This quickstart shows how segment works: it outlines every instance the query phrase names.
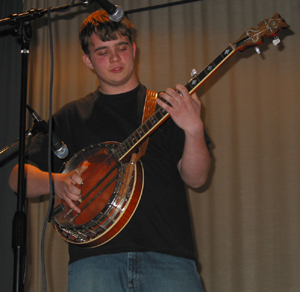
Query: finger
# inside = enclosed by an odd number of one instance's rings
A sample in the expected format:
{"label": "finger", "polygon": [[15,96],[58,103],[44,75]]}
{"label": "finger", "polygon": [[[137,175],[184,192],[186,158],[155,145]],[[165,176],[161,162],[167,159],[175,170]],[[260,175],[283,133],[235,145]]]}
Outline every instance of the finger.
{"label": "finger", "polygon": [[195,91],[193,94],[190,94],[188,90],[185,86],[181,84],[177,84],[175,87],[175,90],[180,92],[181,93],[183,97],[191,97],[195,100],[199,100],[198,96],[197,95]]}
{"label": "finger", "polygon": [[[181,99],[182,100],[178,102],[182,105],[181,106],[184,104],[186,104],[187,107],[189,107],[189,105],[196,106],[194,105],[200,106],[201,104],[201,103],[195,91],[193,94],[190,94],[188,90],[185,86],[184,86],[180,84],[177,84],[175,88],[177,90],[181,92],[182,94]],[[180,103],[181,102],[183,103]]]}
{"label": "finger", "polygon": [[80,213],[81,213],[81,211],[70,198],[66,197],[65,200],[65,201],[71,209],[73,209],[75,212]]}
{"label": "finger", "polygon": [[86,160],[85,160],[80,167],[76,169],[76,171],[80,177],[85,171],[86,171],[91,163],[90,163]]}
{"label": "finger", "polygon": [[[177,87],[179,86],[175,87],[175,89],[171,89],[171,88],[166,89],[166,93],[172,98],[170,99],[175,99],[173,100],[180,103],[183,96],[183,92],[182,94],[181,90],[184,91],[185,87]],[[186,90],[185,90],[186,92],[188,91]]]}
{"label": "finger", "polygon": [[[189,92],[187,88],[183,85],[181,84],[177,84],[175,87],[175,92],[177,92],[181,98],[183,97],[187,97],[189,96]],[[177,97],[179,96],[174,96]]]}
{"label": "finger", "polygon": [[176,100],[170,95],[175,94],[175,91],[171,89],[167,89],[165,92],[160,92],[159,94],[159,98],[156,100],[159,100],[158,104],[168,111],[173,107],[174,107]]}
{"label": "finger", "polygon": [[191,96],[193,100],[197,102],[197,104],[201,104],[201,102],[197,94],[196,93],[195,91]]}
{"label": "finger", "polygon": [[82,201],[82,196],[81,198],[82,190],[74,185],[70,185],[67,192],[66,191],[64,195],[64,199],[66,198],[70,200],[75,201],[75,202],[78,201],[81,203]]}
{"label": "finger", "polygon": [[81,176],[75,171],[74,170],[71,174],[70,172],[70,178],[73,185],[79,185],[79,186],[83,184],[83,180]]}
{"label": "finger", "polygon": [[82,185],[83,183],[82,175],[88,168],[91,163],[87,162],[89,161],[84,161],[81,166],[74,170],[75,174],[73,174],[71,175],[71,179],[75,184]]}
{"label": "finger", "polygon": [[80,197],[82,192],[81,189],[74,184],[70,184],[69,188],[68,189],[67,195],[70,199],[75,200],[77,201]]}

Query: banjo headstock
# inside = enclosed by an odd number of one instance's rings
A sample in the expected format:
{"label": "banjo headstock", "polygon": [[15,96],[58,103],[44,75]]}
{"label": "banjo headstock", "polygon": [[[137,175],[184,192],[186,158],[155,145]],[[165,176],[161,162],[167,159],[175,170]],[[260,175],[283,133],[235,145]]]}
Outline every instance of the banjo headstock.
{"label": "banjo headstock", "polygon": [[269,38],[273,38],[273,45],[277,45],[281,42],[277,35],[279,31],[289,28],[284,19],[276,12],[273,17],[268,19],[265,19],[259,23],[257,28],[250,28],[245,31],[240,37],[240,38],[233,43],[234,48],[239,51],[243,51],[250,47],[257,46],[262,44],[265,37]]}

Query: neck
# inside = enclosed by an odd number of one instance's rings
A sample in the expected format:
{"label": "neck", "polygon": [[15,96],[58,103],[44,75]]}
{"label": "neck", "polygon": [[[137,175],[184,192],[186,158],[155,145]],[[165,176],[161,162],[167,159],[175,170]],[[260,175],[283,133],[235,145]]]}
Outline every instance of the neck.
{"label": "neck", "polygon": [[113,85],[101,82],[100,81],[99,91],[103,93],[103,94],[110,95],[120,94],[126,92],[128,92],[136,88],[139,84],[139,83],[136,77],[134,75],[134,78],[131,78],[128,82],[121,84],[113,84]]}

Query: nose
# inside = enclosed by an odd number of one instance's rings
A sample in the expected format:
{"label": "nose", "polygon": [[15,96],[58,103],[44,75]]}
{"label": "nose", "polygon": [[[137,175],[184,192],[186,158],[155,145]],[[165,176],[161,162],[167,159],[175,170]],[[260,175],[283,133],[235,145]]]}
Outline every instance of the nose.
{"label": "nose", "polygon": [[111,54],[110,62],[111,61],[112,62],[116,62],[120,60],[120,57],[117,51],[118,50],[114,50]]}

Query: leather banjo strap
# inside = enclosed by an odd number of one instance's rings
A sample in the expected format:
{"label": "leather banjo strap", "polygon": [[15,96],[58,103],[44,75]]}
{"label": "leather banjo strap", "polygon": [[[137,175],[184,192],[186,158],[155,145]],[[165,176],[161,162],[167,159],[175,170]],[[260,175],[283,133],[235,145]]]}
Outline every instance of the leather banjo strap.
{"label": "leather banjo strap", "polygon": [[[147,89],[146,98],[144,106],[142,121],[143,124],[152,114],[154,114],[156,107],[156,101],[155,101],[158,95],[158,92],[157,92]],[[147,147],[149,140],[149,138],[147,138],[140,147],[139,150],[137,159],[139,159],[144,155],[145,155]]]}

